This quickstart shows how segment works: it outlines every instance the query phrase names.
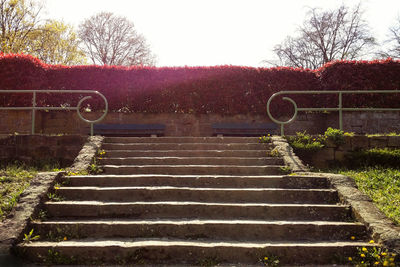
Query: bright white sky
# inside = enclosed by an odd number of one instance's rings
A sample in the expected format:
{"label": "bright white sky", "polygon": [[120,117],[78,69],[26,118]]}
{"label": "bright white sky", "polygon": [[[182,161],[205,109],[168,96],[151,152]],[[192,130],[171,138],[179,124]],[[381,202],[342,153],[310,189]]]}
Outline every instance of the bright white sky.
{"label": "bright white sky", "polygon": [[[104,11],[112,12],[126,17],[134,23],[137,31],[144,35],[153,52],[157,57],[157,66],[206,66],[223,65],[264,66],[262,60],[275,58],[272,50],[275,45],[281,43],[287,35],[294,35],[298,25],[302,24],[306,13],[310,7],[318,7],[330,9],[340,6],[343,1],[339,0],[45,0],[46,12],[45,17],[59,19],[76,27],[85,19],[99,12]],[[380,42],[388,37],[388,28],[394,25],[396,20],[400,15],[400,0],[345,0],[347,6],[353,6],[361,2],[373,34]]]}

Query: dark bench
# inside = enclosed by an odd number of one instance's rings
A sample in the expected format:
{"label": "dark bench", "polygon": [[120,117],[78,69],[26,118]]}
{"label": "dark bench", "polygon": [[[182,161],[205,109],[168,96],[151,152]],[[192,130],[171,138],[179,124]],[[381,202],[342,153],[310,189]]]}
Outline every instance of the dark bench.
{"label": "dark bench", "polygon": [[164,136],[165,130],[165,124],[94,124],[94,135],[113,136]]}
{"label": "dark bench", "polygon": [[274,123],[216,123],[212,124],[213,135],[238,136],[263,136],[268,134],[272,134],[276,133],[277,125]]}

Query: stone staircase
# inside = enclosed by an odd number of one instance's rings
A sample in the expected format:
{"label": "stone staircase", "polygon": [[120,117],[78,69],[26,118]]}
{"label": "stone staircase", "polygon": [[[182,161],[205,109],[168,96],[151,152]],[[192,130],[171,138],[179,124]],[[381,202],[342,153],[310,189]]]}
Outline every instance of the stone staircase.
{"label": "stone staircase", "polygon": [[[234,264],[258,264],[266,256],[278,257],[282,264],[331,264],[336,261],[356,254],[357,247],[368,246],[368,237],[364,225],[352,220],[350,207],[339,203],[337,191],[330,189],[327,178],[296,175],[282,175],[283,160],[279,157],[269,157],[273,145],[259,143],[258,138],[223,137],[139,138],[107,137],[102,147],[106,153],[101,161],[104,171],[101,175],[73,176],[65,178],[66,185],[59,188],[56,193],[65,199],[59,202],[49,201],[44,204],[48,216],[46,220],[32,222],[32,229],[42,237],[39,241],[19,244],[17,248],[28,260],[58,264],[74,264],[78,263],[95,264],[193,264],[197,265]],[[350,236],[355,236],[357,240],[351,240]]]}

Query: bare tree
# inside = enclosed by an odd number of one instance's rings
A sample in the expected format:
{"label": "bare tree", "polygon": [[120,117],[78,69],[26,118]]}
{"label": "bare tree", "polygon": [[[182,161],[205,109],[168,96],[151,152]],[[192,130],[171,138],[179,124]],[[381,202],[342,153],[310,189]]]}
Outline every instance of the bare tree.
{"label": "bare tree", "polygon": [[92,60],[93,64],[122,65],[128,66],[135,65],[154,65],[155,59],[148,46],[144,37],[136,32],[133,23],[124,17],[120,17],[108,12],[102,12],[87,19],[80,25],[79,36],[83,42],[87,56]]}
{"label": "bare tree", "polygon": [[399,59],[400,57],[400,17],[398,17],[398,18],[395,25],[389,28],[389,39],[384,42],[388,45],[388,46],[387,50],[378,52],[378,56],[386,58],[389,57]]}
{"label": "bare tree", "polygon": [[348,59],[350,60],[357,59],[369,53],[369,49],[375,45],[375,40],[371,35],[366,21],[362,19],[362,11],[359,4],[352,10],[342,4],[338,9],[331,11],[321,11],[318,9],[311,9],[308,13],[304,23],[299,28],[299,36],[295,37],[287,37],[283,43],[275,46],[273,51],[276,53],[283,65],[315,69],[333,60],[339,60]]}

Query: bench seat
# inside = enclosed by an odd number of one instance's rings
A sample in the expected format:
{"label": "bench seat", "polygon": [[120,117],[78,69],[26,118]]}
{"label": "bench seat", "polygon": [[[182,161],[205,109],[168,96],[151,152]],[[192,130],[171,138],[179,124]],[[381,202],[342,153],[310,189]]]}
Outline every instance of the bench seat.
{"label": "bench seat", "polygon": [[214,123],[212,125],[213,135],[234,136],[263,136],[269,134],[275,134],[278,127],[275,123]]}
{"label": "bench seat", "polygon": [[164,136],[165,132],[165,124],[94,124],[94,135],[113,136]]}

